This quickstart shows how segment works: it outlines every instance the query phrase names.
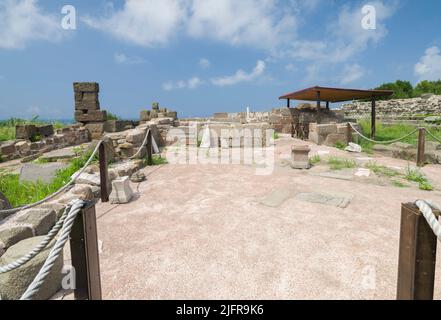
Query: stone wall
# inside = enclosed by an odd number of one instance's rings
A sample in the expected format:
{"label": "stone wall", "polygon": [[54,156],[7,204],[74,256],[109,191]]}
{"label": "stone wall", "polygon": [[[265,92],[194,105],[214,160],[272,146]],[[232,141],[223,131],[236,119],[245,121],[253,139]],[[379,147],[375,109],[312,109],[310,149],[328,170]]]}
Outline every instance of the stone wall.
{"label": "stone wall", "polygon": [[41,156],[43,153],[69,146],[85,143],[90,141],[89,133],[86,128],[78,124],[75,124],[61,129],[57,129],[54,135],[43,138],[39,141],[32,142],[29,140],[20,139],[16,140],[1,142],[0,145],[0,154],[3,161],[5,161],[22,158],[22,162],[26,162],[34,160]]}
{"label": "stone wall", "polygon": [[[385,119],[394,118],[411,118],[416,115],[421,115],[436,114],[441,115],[441,95],[429,95],[424,95],[420,98],[402,99],[398,99],[379,101],[376,102],[376,109],[377,117]],[[347,118],[357,119],[369,117],[371,112],[371,102],[355,102],[342,105],[341,109]]]}

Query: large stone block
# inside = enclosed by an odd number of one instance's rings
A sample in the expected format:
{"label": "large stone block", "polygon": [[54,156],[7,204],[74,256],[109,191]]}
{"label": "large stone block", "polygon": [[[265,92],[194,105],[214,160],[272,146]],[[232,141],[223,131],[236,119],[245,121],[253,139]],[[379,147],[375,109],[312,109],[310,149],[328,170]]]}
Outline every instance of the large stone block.
{"label": "large stone block", "polygon": [[33,232],[31,228],[27,226],[11,226],[4,229],[0,230],[0,242],[4,243],[4,248],[8,248],[21,241],[28,238],[33,237]]}
{"label": "large stone block", "polygon": [[347,139],[345,134],[341,134],[333,133],[335,134],[330,134],[326,136],[326,140],[325,140],[324,144],[328,146],[333,146],[337,143],[340,142],[345,144],[347,143]]}
{"label": "large stone block", "polygon": [[114,204],[120,204],[127,203],[131,200],[133,196],[133,192],[130,186],[129,178],[130,177],[126,176],[118,179],[115,179],[112,183],[112,191],[109,197],[110,202]]}
{"label": "large stone block", "polygon": [[79,122],[97,122],[106,121],[107,117],[107,112],[104,110],[90,110],[86,113],[77,110],[76,112],[75,110],[75,120]]}
{"label": "large stone block", "polygon": [[11,154],[15,153],[15,147],[14,143],[11,142],[11,143],[2,144],[0,147],[0,154],[6,156],[10,155]]}
{"label": "large stone block", "polygon": [[45,126],[41,126],[37,127],[37,131],[40,136],[43,137],[49,137],[53,135],[54,134],[54,130],[53,125],[43,125]]}
{"label": "large stone block", "polygon": [[91,138],[94,139],[100,139],[102,136],[104,132],[104,122],[90,122],[85,124],[86,129],[88,130]]}
{"label": "large stone block", "polygon": [[31,227],[33,231],[35,236],[43,235],[47,234],[56,222],[56,215],[55,211],[50,209],[45,209],[33,208],[27,210],[19,216],[15,220],[18,224],[25,225]]}
{"label": "large stone block", "polygon": [[99,92],[99,84],[95,82],[75,82],[73,83],[74,91],[77,92]]}
{"label": "large stone block", "polygon": [[318,124],[316,128],[317,133],[321,135],[336,134],[337,132],[337,125],[335,124]]}
{"label": "large stone block", "polygon": [[[3,300],[18,300],[34,279],[46,260],[55,242],[54,240],[40,253],[24,265],[16,269],[0,275],[0,295]],[[53,296],[61,287],[63,260],[63,253],[61,252],[54,265],[39,290],[34,297],[35,300],[46,300]],[[44,236],[27,238],[21,241],[9,248],[6,252],[0,259],[0,265],[5,265],[13,262],[25,255],[44,240]]]}
{"label": "large stone block", "polygon": [[126,141],[136,146],[140,146],[145,138],[146,132],[147,131],[143,130],[136,129],[129,132],[126,137]]}
{"label": "large stone block", "polygon": [[16,125],[16,139],[29,139],[37,134],[37,129],[35,125]]}
{"label": "large stone block", "polygon": [[151,117],[150,113],[152,113],[148,110],[142,110],[140,113],[140,120],[143,121],[150,121]]}
{"label": "large stone block", "polygon": [[291,158],[292,162],[291,163],[291,167],[295,169],[308,169],[310,168],[309,157],[310,148],[306,145],[293,145],[292,148]]}
{"label": "large stone block", "polygon": [[40,181],[44,183],[49,183],[55,178],[57,171],[58,171],[67,167],[67,164],[56,162],[52,163],[28,163],[22,166],[20,170],[19,179],[20,182],[36,182]]}

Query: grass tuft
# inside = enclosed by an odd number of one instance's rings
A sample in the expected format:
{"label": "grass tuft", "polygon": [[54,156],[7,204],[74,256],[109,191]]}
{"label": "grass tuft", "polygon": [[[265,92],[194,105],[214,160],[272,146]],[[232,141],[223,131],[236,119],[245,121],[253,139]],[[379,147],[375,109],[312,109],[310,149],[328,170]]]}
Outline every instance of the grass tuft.
{"label": "grass tuft", "polygon": [[330,157],[327,161],[330,166],[331,169],[334,170],[341,170],[347,168],[354,168],[357,166],[356,165],[355,161],[347,159],[334,157]]}

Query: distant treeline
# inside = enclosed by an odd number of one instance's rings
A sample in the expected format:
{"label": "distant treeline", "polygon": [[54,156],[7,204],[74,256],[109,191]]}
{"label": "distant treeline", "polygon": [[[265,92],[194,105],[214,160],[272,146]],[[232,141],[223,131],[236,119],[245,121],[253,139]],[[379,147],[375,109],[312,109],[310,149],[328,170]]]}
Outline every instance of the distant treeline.
{"label": "distant treeline", "polygon": [[393,90],[395,94],[385,99],[401,99],[419,97],[423,94],[428,93],[432,93],[437,95],[441,95],[441,80],[435,81],[429,81],[425,80],[418,83],[414,88],[409,81],[398,80],[390,83],[385,83],[374,89],[383,90]]}

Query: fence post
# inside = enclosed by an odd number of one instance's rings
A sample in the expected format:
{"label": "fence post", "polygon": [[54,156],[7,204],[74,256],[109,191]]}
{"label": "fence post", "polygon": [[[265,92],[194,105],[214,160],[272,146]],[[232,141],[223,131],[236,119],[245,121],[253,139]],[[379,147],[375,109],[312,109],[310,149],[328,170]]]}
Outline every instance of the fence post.
{"label": "fence post", "polygon": [[153,147],[152,142],[152,134],[151,130],[149,130],[147,140],[146,146],[147,156],[147,164],[149,165],[153,165],[153,156],[152,151]]}
{"label": "fence post", "polygon": [[75,271],[75,281],[74,298],[77,300],[101,300],[102,296],[101,291],[99,255],[96,220],[95,202],[91,201],[80,211],[73,225],[70,237],[70,245],[72,264]]}
{"label": "fence post", "polygon": [[346,138],[348,145],[351,141],[352,143],[352,129],[350,124],[348,121],[346,131]]}
{"label": "fence post", "polygon": [[417,166],[420,167],[424,166],[425,160],[425,128],[419,128],[418,144],[417,161]]}
{"label": "fence post", "polygon": [[99,147],[99,158],[100,178],[101,200],[103,202],[107,202],[109,201],[108,178],[108,172],[106,154],[104,142],[102,142]]}
{"label": "fence post", "polygon": [[398,272],[397,295],[397,300],[433,300],[436,256],[437,239],[432,230],[416,206],[412,203],[403,203],[401,209],[401,218],[399,250]]}

